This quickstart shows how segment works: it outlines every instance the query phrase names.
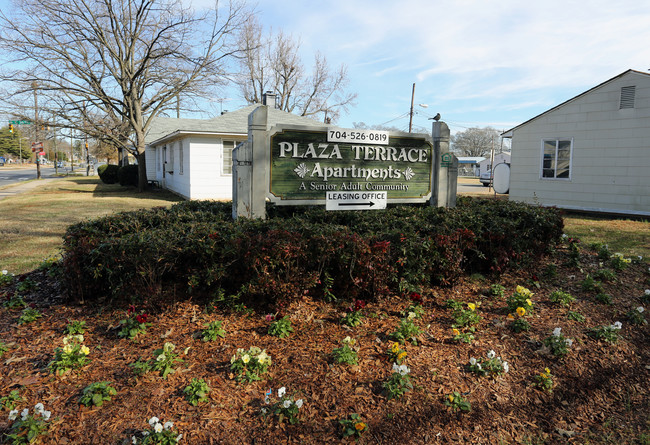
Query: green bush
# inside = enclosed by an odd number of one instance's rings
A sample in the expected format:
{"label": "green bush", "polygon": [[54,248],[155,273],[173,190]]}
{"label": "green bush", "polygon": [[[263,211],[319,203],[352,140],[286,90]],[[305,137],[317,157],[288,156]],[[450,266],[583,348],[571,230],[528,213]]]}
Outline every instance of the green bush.
{"label": "green bush", "polygon": [[418,288],[433,285],[452,285],[463,275],[472,273],[497,274],[511,268],[529,265],[561,239],[562,219],[558,210],[502,201],[461,199],[455,209],[420,206],[396,206],[380,212],[326,212],[322,207],[269,207],[267,220],[231,219],[231,203],[188,201],[170,207],[121,213],[70,226],[64,238],[63,268],[70,295],[75,298],[114,300],[117,304],[134,303],[154,295],[159,299],[190,296],[207,300],[219,291],[249,305],[270,305],[308,293],[316,298],[326,298],[331,294],[368,300],[405,287]]}
{"label": "green bush", "polygon": [[104,164],[99,166],[97,170],[99,176],[101,181],[106,184],[114,184],[118,182],[118,171],[120,167],[116,165]]}
{"label": "green bush", "polygon": [[125,186],[138,186],[138,165],[127,165],[119,168],[117,174],[117,178],[120,185]]}

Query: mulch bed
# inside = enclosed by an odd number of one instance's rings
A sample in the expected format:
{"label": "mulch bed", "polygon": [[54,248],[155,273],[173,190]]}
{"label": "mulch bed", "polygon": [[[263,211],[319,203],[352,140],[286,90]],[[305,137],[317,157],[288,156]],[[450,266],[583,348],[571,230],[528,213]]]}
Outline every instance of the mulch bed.
{"label": "mulch bed", "polygon": [[[339,419],[358,412],[369,428],[358,442],[376,444],[491,443],[647,443],[650,438],[650,355],[648,326],[628,323],[625,313],[643,304],[641,299],[650,282],[647,263],[632,264],[603,287],[613,298],[612,306],[598,303],[593,292],[583,292],[580,285],[587,273],[600,267],[596,256],[583,250],[580,268],[564,266],[568,253],[561,249],[529,270],[510,273],[497,278],[467,277],[453,287],[423,291],[426,314],[415,322],[423,331],[417,346],[406,343],[407,359],[415,389],[398,399],[388,400],[381,387],[392,373],[387,351],[408,299],[391,296],[366,304],[362,325],[350,329],[339,322],[346,305],[323,303],[305,295],[285,309],[295,331],[286,339],[269,336],[265,314],[241,312],[208,312],[192,301],[179,302],[149,315],[153,325],[135,341],[118,338],[118,322],[126,317],[126,309],[64,304],[60,285],[40,271],[29,275],[41,284],[38,290],[23,296],[44,313],[42,319],[19,326],[19,311],[0,307],[0,340],[11,347],[0,359],[0,398],[19,388],[22,399],[17,408],[31,408],[39,401],[52,413],[48,434],[41,441],[47,444],[131,444],[131,435],[149,428],[147,421],[153,416],[174,423],[174,430],[184,435],[180,443],[213,444],[355,443],[353,438],[342,438]],[[47,368],[70,320],[86,321],[85,344],[90,347],[89,365],[58,377]],[[534,292],[535,311],[528,319],[532,329],[518,334],[510,330],[505,300],[486,296],[491,283],[501,283],[509,296],[519,284]],[[256,345],[266,350],[273,362],[261,382],[238,383],[230,371],[230,359],[237,349]],[[279,423],[277,418],[261,416],[265,392],[282,386],[305,401],[298,424]],[[480,303],[478,310],[482,318],[471,344],[452,342],[452,311],[445,304],[448,299]],[[155,372],[136,378],[130,365],[138,359],[149,360],[165,342],[173,342],[184,360],[165,381]],[[481,377],[466,370],[470,357],[483,358],[490,349],[510,363],[510,372],[496,377]],[[86,408],[78,403],[83,388],[96,381],[110,381],[119,393],[100,408]],[[355,367],[333,363],[331,353],[347,335],[357,339],[359,362]],[[541,345],[556,327],[575,342],[563,359],[550,355]],[[210,384],[209,401],[193,408],[183,397],[183,390],[193,378],[202,378]],[[616,322],[622,321],[621,339],[613,345],[587,336],[587,329]],[[206,343],[196,336],[212,320],[223,320],[226,337]],[[469,413],[452,411],[442,403],[453,390],[461,393],[473,406]],[[555,377],[552,394],[533,387],[534,377],[548,366]],[[558,288],[577,297],[569,309],[550,302],[547,295]],[[8,409],[0,410],[0,434],[9,431]],[[550,261],[558,266],[556,277],[540,276]],[[584,315],[583,323],[567,319],[568,309]],[[14,289],[6,286],[0,293],[8,297]],[[533,284],[539,274],[539,288]]]}

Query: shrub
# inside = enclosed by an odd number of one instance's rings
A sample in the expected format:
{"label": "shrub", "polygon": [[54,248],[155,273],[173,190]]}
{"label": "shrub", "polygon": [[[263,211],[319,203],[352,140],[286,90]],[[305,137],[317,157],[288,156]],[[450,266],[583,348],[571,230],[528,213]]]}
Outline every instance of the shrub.
{"label": "shrub", "polygon": [[118,182],[118,171],[120,167],[116,165],[105,164],[98,167],[97,171],[100,179],[103,183],[108,184],[114,184]]}
{"label": "shrub", "polygon": [[137,186],[139,177],[138,172],[138,165],[126,165],[119,168],[117,172],[117,177],[118,181],[121,186]]}
{"label": "shrub", "polygon": [[138,302],[153,295],[158,299],[191,296],[208,299],[218,290],[246,305],[272,307],[279,301],[293,299],[307,292],[317,298],[332,299],[332,295],[344,295],[351,300],[369,300],[391,292],[440,285],[451,285],[466,273],[500,273],[509,268],[530,264],[557,242],[562,232],[562,220],[557,210],[509,202],[461,199],[454,209],[419,206],[397,206],[381,212],[327,212],[321,208],[289,208],[269,206],[267,220],[231,220],[231,203],[187,201],[170,207],[121,213],[70,226],[64,238],[63,269],[69,295],[77,299],[109,299],[121,304]]}
{"label": "shrub", "polygon": [[199,379],[193,378],[190,383],[183,391],[186,399],[191,405],[196,406],[200,403],[207,402],[208,400],[208,393],[212,390],[203,379]]}
{"label": "shrub", "polygon": [[564,306],[569,306],[575,301],[575,297],[568,293],[559,290],[552,292],[549,296],[549,298],[552,303],[558,304]]}

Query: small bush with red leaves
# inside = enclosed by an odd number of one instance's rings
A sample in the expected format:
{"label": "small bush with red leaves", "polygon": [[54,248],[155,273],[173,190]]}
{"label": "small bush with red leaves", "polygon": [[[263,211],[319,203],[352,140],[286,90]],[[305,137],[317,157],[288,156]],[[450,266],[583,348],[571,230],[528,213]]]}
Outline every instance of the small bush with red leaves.
{"label": "small bush with red leaves", "polygon": [[524,266],[559,242],[563,226],[559,212],[553,209],[495,200],[460,199],[456,208],[448,209],[423,206],[396,206],[382,211],[330,212],[314,207],[269,207],[267,220],[231,219],[231,203],[187,201],[170,207],[122,213],[70,226],[65,236],[63,264],[69,296],[75,299],[112,301],[119,304],[187,298],[208,299],[217,295],[235,295],[247,304],[271,306],[308,293],[315,297],[373,300],[385,293],[434,285],[450,285],[467,273],[501,273],[509,268]]}

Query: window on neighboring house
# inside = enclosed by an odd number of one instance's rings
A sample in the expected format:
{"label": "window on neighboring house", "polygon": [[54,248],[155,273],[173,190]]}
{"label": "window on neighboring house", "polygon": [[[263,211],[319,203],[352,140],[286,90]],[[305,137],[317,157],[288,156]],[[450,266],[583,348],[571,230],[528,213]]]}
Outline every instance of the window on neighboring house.
{"label": "window on neighboring house", "polygon": [[223,160],[222,171],[223,175],[232,175],[232,165],[233,161],[232,152],[235,147],[237,143],[231,140],[222,140],[223,150]]}
{"label": "window on neighboring house", "polygon": [[635,108],[635,86],[626,86],[621,88],[620,105],[620,109]]}
{"label": "window on neighboring house", "polygon": [[161,170],[161,155],[162,149],[158,147],[157,147],[155,151],[156,153],[156,159],[157,171],[160,172]]}
{"label": "window on neighboring house", "polygon": [[551,139],[543,141],[542,152],[542,178],[553,179],[570,179],[571,175],[572,140]]}
{"label": "window on neighboring house", "polygon": [[183,173],[184,168],[183,147],[183,142],[181,141],[178,142],[179,146],[178,150],[179,154],[179,174],[182,175]]}
{"label": "window on neighboring house", "polygon": [[169,148],[169,158],[168,171],[171,173],[173,173],[174,169],[174,146],[172,143]]}

